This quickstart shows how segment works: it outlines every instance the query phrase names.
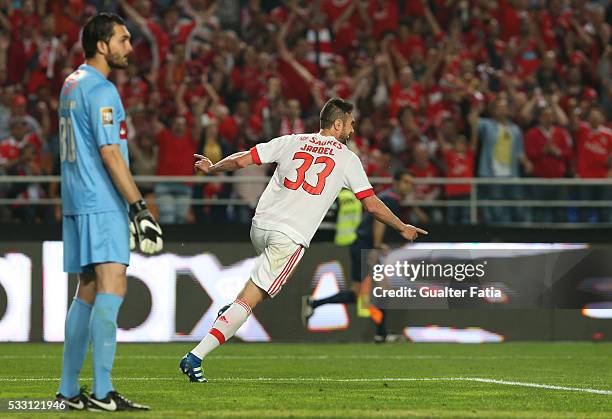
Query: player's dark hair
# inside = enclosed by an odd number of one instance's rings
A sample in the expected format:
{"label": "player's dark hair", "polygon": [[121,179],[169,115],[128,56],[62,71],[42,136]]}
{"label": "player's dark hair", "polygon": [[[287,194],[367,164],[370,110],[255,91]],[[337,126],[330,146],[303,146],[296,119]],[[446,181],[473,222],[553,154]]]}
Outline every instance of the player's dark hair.
{"label": "player's dark hair", "polygon": [[399,181],[405,176],[409,176],[413,177],[413,173],[407,170],[397,170],[393,175],[393,179],[395,182]]}
{"label": "player's dark hair", "polygon": [[332,98],[327,101],[323,107],[320,113],[320,129],[326,129],[331,128],[335,120],[340,119],[345,121],[349,114],[353,111],[354,105],[351,103],[340,98]]}
{"label": "player's dark hair", "polygon": [[82,37],[82,45],[86,59],[89,59],[94,57],[97,51],[97,42],[102,41],[108,43],[114,34],[114,25],[116,24],[125,26],[125,21],[118,15],[111,13],[102,12],[90,18],[83,28]]}

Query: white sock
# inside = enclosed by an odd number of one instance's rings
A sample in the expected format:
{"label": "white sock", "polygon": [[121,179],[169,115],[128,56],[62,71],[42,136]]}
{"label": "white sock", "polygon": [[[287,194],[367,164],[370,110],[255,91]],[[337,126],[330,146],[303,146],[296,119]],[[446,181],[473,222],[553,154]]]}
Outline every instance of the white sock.
{"label": "white sock", "polygon": [[231,305],[214,323],[212,327],[208,333],[195,348],[190,352],[202,360],[205,357],[216,348],[232,337],[236,332],[245,322],[251,313],[251,309],[248,304],[243,301],[237,299]]}

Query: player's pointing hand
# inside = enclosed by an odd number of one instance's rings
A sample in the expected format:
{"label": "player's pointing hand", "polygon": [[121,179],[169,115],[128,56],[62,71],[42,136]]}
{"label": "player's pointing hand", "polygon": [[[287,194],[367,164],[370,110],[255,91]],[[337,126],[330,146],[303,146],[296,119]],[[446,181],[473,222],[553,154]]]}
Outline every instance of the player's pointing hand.
{"label": "player's pointing hand", "polygon": [[196,154],[193,156],[199,160],[194,164],[194,167],[196,171],[200,171],[206,174],[208,174],[211,166],[213,165],[210,159],[202,155]]}
{"label": "player's pointing hand", "polygon": [[405,239],[411,241],[415,240],[418,236],[419,234],[426,235],[429,233],[427,231],[417,227],[407,224],[405,224],[405,227],[400,233]]}

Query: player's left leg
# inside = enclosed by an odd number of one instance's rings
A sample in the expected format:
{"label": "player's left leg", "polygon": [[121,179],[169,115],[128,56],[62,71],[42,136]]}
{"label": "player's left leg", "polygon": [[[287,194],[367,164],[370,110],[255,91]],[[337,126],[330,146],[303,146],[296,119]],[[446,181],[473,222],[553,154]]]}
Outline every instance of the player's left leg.
{"label": "player's left leg", "polygon": [[111,379],[111,375],[116,349],[117,316],[127,290],[126,265],[121,263],[110,262],[96,264],[94,268],[96,279],[97,292],[90,320],[91,337],[93,350],[93,363],[94,383],[93,394],[89,397],[88,409],[94,411],[149,410],[149,407],[132,402],[114,390]]}
{"label": "player's left leg", "polygon": [[202,359],[208,355],[211,351],[222,344],[233,336],[236,332],[246,321],[254,308],[265,299],[268,297],[268,294],[257,286],[249,279],[242,290],[238,295],[233,303],[220,313],[206,337],[190,352]]}
{"label": "player's left leg", "polygon": [[253,308],[265,299],[269,297],[273,298],[291,276],[304,253],[304,248],[281,233],[254,228],[251,232],[251,237],[256,250],[259,254],[250,278],[233,303],[225,310],[221,312],[210,330],[200,343],[185,356],[180,363],[180,369],[193,382],[207,382],[201,367],[202,360],[216,348],[232,337],[247,320]]}
{"label": "player's left leg", "polygon": [[180,362],[180,368],[184,374],[188,376],[192,382],[207,382],[207,380],[203,375],[201,364],[203,359],[211,352],[233,336],[237,331],[247,320],[251,313],[253,308],[269,296],[268,294],[257,286],[249,279],[242,290],[238,295],[235,301],[220,311],[219,315],[206,335],[197,346],[192,349]]}
{"label": "player's left leg", "polygon": [[79,282],[76,294],[71,304],[66,318],[62,372],[59,392],[55,397],[63,402],[71,409],[78,410],[85,410],[86,402],[85,388],[79,389],[78,378],[87,353],[89,338],[89,331],[90,316],[96,293],[95,275],[89,273],[79,274]]}
{"label": "player's left leg", "polygon": [[113,389],[111,378],[111,374],[116,348],[116,337],[118,313],[127,289],[126,272],[126,266],[119,263],[101,263],[94,266],[97,284],[97,293],[90,320],[91,336],[93,350],[94,394],[97,399],[104,399]]}

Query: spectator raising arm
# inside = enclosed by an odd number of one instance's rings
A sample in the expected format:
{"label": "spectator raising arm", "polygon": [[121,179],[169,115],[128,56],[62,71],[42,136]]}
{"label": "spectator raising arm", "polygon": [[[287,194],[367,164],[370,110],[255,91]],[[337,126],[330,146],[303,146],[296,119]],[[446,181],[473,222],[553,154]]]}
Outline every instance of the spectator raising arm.
{"label": "spectator raising arm", "polygon": [[125,0],[118,0],[118,2],[130,21],[134,22],[150,44],[153,60],[152,67],[156,69],[160,69],[161,59],[159,49],[156,39],[149,27],[146,19],[142,16]]}
{"label": "spectator raising arm", "polygon": [[221,103],[221,99],[214,87],[208,82],[208,79],[207,74],[202,74],[201,79],[201,83],[205,90],[207,95],[210,99],[210,106],[215,106],[220,103]]}
{"label": "spectator raising arm", "polygon": [[164,82],[164,86],[167,92],[171,92],[175,90],[174,76],[176,65],[176,58],[172,53],[168,53],[166,57],[166,61]]}
{"label": "spectator raising arm", "polygon": [[[0,12],[0,28],[7,32],[7,33],[11,33],[11,24],[9,19],[1,10]],[[10,1],[9,4],[11,4]]]}
{"label": "spectator raising arm", "polygon": [[429,6],[428,0],[422,0],[424,12],[425,19],[430,28],[433,33],[435,38],[437,38],[443,34],[443,32],[440,27],[440,26],[432,12]]}
{"label": "spectator raising arm", "polygon": [[189,112],[189,108],[185,101],[185,95],[188,89],[188,87],[191,83],[191,76],[185,76],[182,81],[179,85],[174,96],[175,105],[176,109],[176,114],[184,116]]}
{"label": "spectator raising arm", "polygon": [[276,43],[280,57],[285,60],[292,58],[291,54],[287,47],[286,40],[288,33],[289,27],[294,19],[294,15],[292,13],[287,19],[287,21],[281,26],[279,31],[276,37]]}
{"label": "spectator raising arm", "polygon": [[178,2],[178,3],[181,8],[186,15],[192,18],[196,22],[196,26],[202,26],[209,25],[217,27],[216,22],[212,21],[212,17],[214,16],[217,11],[218,7],[218,3],[216,0],[210,2],[208,8],[202,11],[194,9],[189,0],[182,0]]}
{"label": "spectator raising arm", "polygon": [[587,32],[583,27],[575,18],[571,18],[571,24],[575,32],[578,36],[581,41],[588,47],[589,47],[594,43],[593,39]]}
{"label": "spectator raising arm", "polygon": [[[11,42],[10,36],[11,32],[11,25],[10,21],[6,15],[0,10],[0,72],[5,73],[7,68],[8,52]],[[13,3],[8,2],[9,7]]]}
{"label": "spectator raising arm", "polygon": [[367,2],[364,2],[360,0],[353,0],[356,4],[357,10],[362,21],[365,29],[366,33],[371,33],[372,31],[372,20],[368,13],[367,8]]}
{"label": "spectator raising arm", "polygon": [[[376,74],[377,85],[376,85],[374,94],[371,101],[377,106],[384,106],[388,104],[389,100],[389,89],[391,85],[391,81],[393,78],[393,70],[389,71],[388,62],[388,56],[381,54],[375,58],[374,63]],[[370,86],[365,83],[361,83],[360,86],[366,87]],[[364,94],[369,94],[367,90]],[[357,94],[355,94],[355,101],[357,97]],[[357,88],[355,88],[355,92],[357,92]]]}
{"label": "spectator raising arm", "polygon": [[[385,82],[388,88],[395,82],[396,78],[393,61],[392,60],[392,54],[394,53],[393,42],[393,38],[387,35],[381,43],[382,52],[380,55],[378,60],[380,72],[379,74]],[[398,63],[408,63],[399,53],[402,61],[395,61]],[[393,58],[397,58],[394,55]]]}
{"label": "spectator raising arm", "polygon": [[470,148],[474,151],[476,151],[478,146],[478,138],[479,135],[478,128],[481,109],[480,105],[477,104],[472,107],[468,116],[468,120],[470,128],[470,142],[469,140]]}
{"label": "spectator raising arm", "polygon": [[519,161],[522,166],[523,170],[526,175],[531,175],[533,172],[533,165],[532,163],[527,156],[522,145],[524,142],[522,133],[519,133],[519,137],[518,140],[519,140],[521,144],[520,153],[518,156]]}
{"label": "spectator raising arm", "polygon": [[321,91],[319,80],[312,75],[309,70],[299,63],[287,48],[284,40],[285,40],[289,27],[295,18],[295,14],[293,12],[282,26],[277,37],[277,44],[279,51],[280,57],[290,65],[293,69],[304,81],[311,88],[311,94],[318,108],[323,106],[325,99]]}
{"label": "spectator raising arm", "polygon": [[51,119],[49,114],[49,110],[47,104],[43,101],[37,102],[36,109],[37,109],[41,124],[41,140],[43,143],[47,143],[51,130]]}
{"label": "spectator raising arm", "polygon": [[333,24],[332,29],[333,32],[336,36],[338,33],[353,15],[355,11],[357,11],[364,24],[367,33],[371,33],[371,20],[367,12],[364,2],[357,0],[352,0],[350,4],[342,13],[336,20]]}
{"label": "spectator raising arm", "polygon": [[7,59],[8,49],[10,45],[10,38],[5,34],[0,34],[0,72],[4,73],[6,72],[7,64]]}
{"label": "spectator raising arm", "polygon": [[191,113],[193,117],[193,129],[192,136],[195,142],[199,140],[203,129],[202,122],[202,117],[206,110],[207,105],[210,101],[208,97],[204,98],[198,98],[192,101]]}
{"label": "spectator raising arm", "polygon": [[569,123],[569,119],[566,113],[559,104],[559,96],[560,98],[559,92],[555,92],[547,98],[554,112],[557,124],[566,127]]}
{"label": "spectator raising arm", "polygon": [[540,101],[544,100],[544,99],[539,88],[536,89],[531,98],[527,101],[525,103],[522,107],[519,113],[519,117],[521,122],[527,125],[531,124],[535,117],[534,112]]}
{"label": "spectator raising arm", "polygon": [[150,36],[151,35],[149,29],[148,31],[147,23],[146,19],[142,16],[125,0],[117,0],[120,6],[126,14],[129,20],[135,23],[142,32],[147,36],[147,31]]}
{"label": "spectator raising arm", "polygon": [[435,75],[445,60],[444,55],[441,51],[437,51],[433,54],[428,54],[426,68],[426,70],[422,77],[420,81],[424,88],[428,89],[434,86],[437,82]]}

